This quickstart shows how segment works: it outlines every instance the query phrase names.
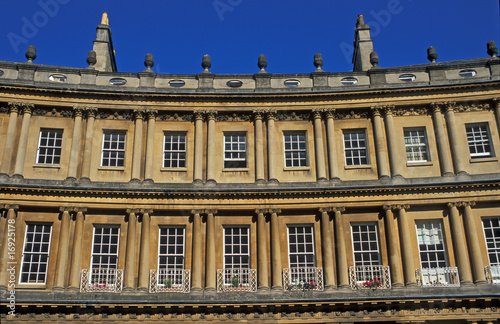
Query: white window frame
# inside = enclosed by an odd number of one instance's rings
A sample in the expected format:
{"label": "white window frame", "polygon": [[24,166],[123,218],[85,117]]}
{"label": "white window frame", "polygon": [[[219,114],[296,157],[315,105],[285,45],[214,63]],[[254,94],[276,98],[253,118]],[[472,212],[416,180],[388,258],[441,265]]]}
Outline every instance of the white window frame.
{"label": "white window frame", "polygon": [[[158,270],[165,269],[170,269],[183,270],[185,266],[186,242],[186,231],[185,226],[159,226],[158,253]],[[173,257],[175,259],[182,256],[182,264],[179,264],[176,259],[173,263],[169,263],[169,257]],[[182,253],[178,253],[177,250],[178,246],[182,246]],[[163,244],[162,239],[163,236],[166,236],[167,242]],[[175,241],[173,243],[168,241],[170,237],[174,237]],[[168,251],[170,246],[176,251],[173,253]],[[182,243],[177,242],[179,237],[183,238],[182,239]],[[165,257],[165,263],[161,262],[161,257]],[[165,247],[165,253],[162,253],[162,247]],[[175,230],[175,233],[170,233],[170,230]],[[162,231],[166,230],[167,232],[162,235]]]}
{"label": "white window frame", "polygon": [[[121,230],[119,225],[94,224],[93,228],[92,245],[90,265],[90,269],[117,269],[118,267],[119,256],[120,242],[120,232]],[[104,229],[110,228],[110,238],[113,235],[117,237],[116,243],[112,243],[110,239],[108,247],[108,253],[97,252],[99,253],[94,252],[95,247],[96,243],[96,228]],[[102,263],[102,257],[115,257],[116,261],[113,265],[109,260],[106,264]],[[116,253],[109,252],[111,244],[116,245]],[[98,264],[94,264],[94,256],[99,257],[100,260]],[[116,234],[112,233],[113,228],[118,230]],[[101,247],[104,245],[103,242],[99,242]],[[104,234],[101,234],[101,240],[104,236]],[[105,267],[101,266],[105,265]]]}
{"label": "white window frame", "polygon": [[[447,251],[443,228],[442,221],[437,219],[430,219],[426,220],[418,220],[415,222],[415,226],[417,238],[417,242],[419,251],[419,256],[420,264],[422,269],[440,268],[444,268],[449,266],[447,255]],[[426,225],[425,230],[429,233],[429,231],[433,231],[434,233],[428,234],[422,233],[422,235],[432,236],[438,235],[438,241],[434,237],[431,241],[427,241],[427,245],[425,239],[423,242],[419,230],[419,225]],[[428,247],[439,245],[443,245],[440,249],[436,247],[432,249],[427,248],[426,252],[421,250],[421,245],[425,245]],[[422,257],[425,253],[427,256],[427,260],[422,260]],[[431,266],[430,262],[437,263],[437,267]],[[435,257],[429,258],[430,255],[434,255]],[[436,243],[429,244],[434,241]]]}
{"label": "white window frame", "polygon": [[[52,224],[42,223],[27,223],[26,226],[23,249],[22,261],[19,278],[19,284],[46,284],[49,264],[52,233]],[[43,242],[46,237],[47,232],[44,231],[47,227],[49,228],[48,237],[48,242]],[[45,243],[47,246],[47,251],[42,253],[42,248]],[[40,272],[40,266],[45,263],[45,270]],[[31,281],[29,277],[33,275],[37,276],[35,280]],[[30,251],[27,252],[28,244],[32,245]],[[29,243],[28,241],[28,235],[33,234]],[[42,229],[41,235],[37,231],[38,227]],[[33,262],[33,258],[38,256],[38,261]],[[23,280],[23,275],[28,275],[27,280]],[[38,279],[39,275],[43,275],[43,280]],[[33,232],[28,231],[32,225],[33,227]],[[25,266],[29,267],[28,271],[24,271]],[[38,251],[34,251],[37,245],[39,245]],[[47,258],[44,262],[41,261],[44,256]],[[38,235],[39,235],[40,240],[36,240]]]}
{"label": "white window frame", "polygon": [[430,161],[429,154],[427,139],[426,131],[425,127],[417,127],[413,128],[404,128],[404,139],[406,155],[408,163],[419,163],[426,162]]}
{"label": "white window frame", "polygon": [[[351,237],[353,256],[354,266],[369,266],[382,265],[380,249],[380,243],[378,229],[378,224],[375,222],[363,222],[359,223],[351,223]],[[357,232],[359,235],[359,240],[355,240]],[[361,256],[360,260],[357,260],[357,255]],[[359,228],[359,231],[355,231],[354,228]],[[373,242],[375,245],[375,250],[373,247]],[[366,230],[362,231],[365,226]]]}
{"label": "white window frame", "polygon": [[[124,167],[125,163],[126,143],[126,132],[117,130],[103,130],[103,137],[101,159],[101,167],[116,167],[120,168]],[[110,136],[110,140],[106,140],[106,136]],[[106,148],[108,142],[110,143],[109,148]],[[122,142],[123,144],[123,148],[119,147]],[[117,137],[115,140],[115,135]],[[114,145],[112,144],[117,143]],[[120,137],[123,136],[123,138]]]}
{"label": "white window frame", "polygon": [[[36,164],[59,165],[62,153],[63,129],[40,128],[38,147],[36,160]],[[40,153],[43,149],[44,153]],[[50,143],[51,140],[54,143]]]}
{"label": "white window frame", "polygon": [[490,135],[489,126],[487,122],[483,123],[474,123],[465,125],[468,145],[471,158],[475,158],[488,157],[493,156],[493,148]]}
{"label": "white window frame", "polygon": [[[185,133],[164,132],[163,153],[163,168],[175,169],[182,168],[186,168],[187,154],[187,137]],[[174,143],[174,137],[177,137],[177,141]],[[169,142],[167,142],[167,138],[171,138]],[[170,154],[170,158],[166,158],[168,154]],[[170,146],[167,149],[167,143]],[[181,149],[182,145],[185,148]]]}
{"label": "white window frame", "polygon": [[[489,263],[491,265],[500,266],[500,217],[488,217],[482,219],[483,232],[484,234],[487,251]],[[489,232],[491,233],[491,237],[487,234]],[[489,226],[487,226],[486,222],[489,222]],[[492,224],[493,221],[496,225]]]}
{"label": "white window frame", "polygon": [[[245,225],[232,225],[228,226],[224,226],[223,229],[224,233],[223,235],[224,239],[223,244],[223,265],[224,269],[250,269],[251,265],[251,260],[250,227]],[[239,264],[232,262],[229,265],[225,258],[230,258],[235,256],[242,258],[247,257],[248,262],[245,263],[240,260]],[[239,236],[239,243],[235,242],[231,238]],[[240,229],[238,236],[232,231],[235,229]],[[241,229],[246,229],[246,234],[241,233]],[[247,251],[243,253],[242,248],[246,246]],[[239,247],[239,252],[235,252],[235,247]],[[246,243],[243,242],[242,238],[246,236]],[[229,239],[232,242],[225,242]],[[230,229],[231,233],[227,233]],[[228,254],[228,247],[230,251]]]}
{"label": "white window frame", "polygon": [[225,132],[224,135],[224,153],[223,158],[224,168],[247,168],[247,138],[246,133],[238,132]]}
{"label": "white window frame", "polygon": [[[365,129],[344,129],[343,132],[343,140],[345,163],[346,166],[361,166],[369,164],[368,149],[368,142]],[[359,139],[361,134],[365,138]],[[348,142],[350,143],[349,147],[345,144]],[[359,143],[364,141],[364,146]],[[354,139],[353,136],[355,133],[356,137]],[[347,135],[350,138],[346,138]],[[347,153],[350,152],[350,154]]]}
{"label": "white window frame", "polygon": [[[286,131],[283,134],[284,162],[285,168],[293,168],[308,167],[309,163],[307,145],[307,131]],[[302,135],[303,139],[300,138]]]}
{"label": "white window frame", "polygon": [[[288,254],[289,268],[315,268],[316,266],[315,244],[314,235],[314,228],[312,224],[296,224],[292,225],[287,225],[287,234]],[[296,257],[298,261],[292,261],[292,256]],[[302,229],[301,234],[296,230]],[[299,237],[302,237],[301,242],[299,242]],[[295,236],[295,240],[291,240],[293,236]],[[308,260],[308,255],[310,259],[312,255],[312,260]],[[303,250],[302,252],[300,249],[301,245]],[[294,229],[292,233],[291,229]],[[308,252],[308,247],[310,249]],[[303,260],[298,260],[303,258]]]}

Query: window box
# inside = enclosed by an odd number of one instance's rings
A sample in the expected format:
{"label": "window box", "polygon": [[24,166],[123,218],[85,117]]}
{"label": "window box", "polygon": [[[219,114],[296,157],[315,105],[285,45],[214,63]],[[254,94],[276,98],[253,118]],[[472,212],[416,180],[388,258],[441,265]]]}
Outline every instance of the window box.
{"label": "window box", "polygon": [[284,291],[306,291],[310,290],[317,291],[324,291],[323,274],[323,268],[311,267],[309,268],[287,268],[283,269],[283,287]]}
{"label": "window box", "polygon": [[372,266],[350,266],[349,271],[350,285],[352,289],[390,289],[391,287],[390,270],[389,266],[377,265]]}

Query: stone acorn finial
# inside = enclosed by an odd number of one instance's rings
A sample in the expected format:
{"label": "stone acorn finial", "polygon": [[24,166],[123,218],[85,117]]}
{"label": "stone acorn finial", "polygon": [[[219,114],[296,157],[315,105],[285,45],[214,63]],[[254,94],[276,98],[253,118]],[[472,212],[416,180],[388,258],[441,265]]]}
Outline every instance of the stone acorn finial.
{"label": "stone acorn finial", "polygon": [[428,59],[431,63],[435,63],[437,59],[438,56],[436,50],[433,46],[430,46],[427,50],[427,57]]}
{"label": "stone acorn finial", "polygon": [[88,52],[87,60],[86,60],[89,65],[89,68],[93,68],[97,61],[96,54],[96,52],[92,50]]}
{"label": "stone acorn finial", "polygon": [[362,14],[359,14],[357,18],[356,27],[357,28],[361,27],[365,25],[364,18]]}
{"label": "stone acorn finial", "polygon": [[205,70],[202,72],[210,72],[209,70],[211,67],[211,59],[210,55],[206,54],[205,54],[202,59],[202,64],[201,62],[202,68]]}
{"label": "stone acorn finial", "polygon": [[487,54],[491,56],[492,57],[496,57],[498,54],[498,49],[496,45],[495,41],[488,41],[487,44]]}
{"label": "stone acorn finial", "polygon": [[322,54],[318,53],[317,52],[314,56],[314,63],[313,63],[316,68],[316,72],[323,72],[322,67],[324,63],[322,58]]}
{"label": "stone acorn finial", "polygon": [[145,57],[145,59],[144,64],[147,69],[146,71],[151,71],[151,69],[154,65],[154,58],[152,54],[151,53],[147,53]]}
{"label": "stone acorn finial", "polygon": [[374,51],[373,50],[370,54],[370,63],[371,63],[373,67],[377,67],[379,62],[379,58],[377,53]]}
{"label": "stone acorn finial", "polygon": [[32,45],[29,45],[26,53],[25,56],[28,60],[28,63],[32,63],[32,61],[36,59],[36,47]]}
{"label": "stone acorn finial", "polygon": [[264,54],[260,54],[258,58],[258,64],[257,64],[260,70],[260,72],[266,72],[265,69],[266,69],[268,65],[267,63],[267,59],[265,55]]}

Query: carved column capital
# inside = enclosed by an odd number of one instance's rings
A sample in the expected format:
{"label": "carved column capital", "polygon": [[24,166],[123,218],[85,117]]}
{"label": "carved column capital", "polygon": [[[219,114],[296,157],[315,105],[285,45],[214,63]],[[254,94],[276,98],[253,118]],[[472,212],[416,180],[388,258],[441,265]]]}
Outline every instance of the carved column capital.
{"label": "carved column capital", "polygon": [[16,102],[8,102],[9,113],[15,112],[18,113],[22,110],[21,107],[20,103]]}
{"label": "carved column capital", "polygon": [[217,116],[218,112],[214,110],[208,110],[203,113],[207,116],[208,121],[209,120],[215,120]]}
{"label": "carved column capital", "polygon": [[386,105],[388,106],[383,106],[382,108],[384,111],[386,116],[387,115],[392,115],[395,109],[395,106],[393,105]]}
{"label": "carved column capital", "polygon": [[138,214],[140,211],[140,209],[126,209],[126,213],[127,215],[134,214]]}
{"label": "carved column capital", "polygon": [[410,205],[408,204],[398,204],[393,206],[395,207],[393,208],[400,210],[405,210],[405,211],[409,209],[410,209]]}
{"label": "carved column capital", "polygon": [[324,110],[325,117],[328,119],[333,119],[334,117],[335,111],[337,111],[333,108],[328,108]]}
{"label": "carved column capital", "polygon": [[277,110],[273,109],[270,109],[265,111],[267,119],[268,120],[275,120],[276,118]]}
{"label": "carved column capital", "polygon": [[19,209],[19,205],[15,204],[5,204],[4,207],[6,210],[14,210],[12,211],[17,212]]}
{"label": "carved column capital", "polygon": [[324,113],[324,109],[320,108],[313,108],[311,113],[311,117],[314,119],[321,119],[322,117],[323,111]]}
{"label": "carved column capital", "polygon": [[345,207],[333,207],[332,210],[334,212],[345,212]]}
{"label": "carved column capital", "polygon": [[258,110],[253,110],[253,114],[254,120],[262,120],[265,114],[265,110],[261,109],[256,109]]}
{"label": "carved column capital", "polygon": [[492,101],[496,108],[500,108],[500,97],[496,97],[498,98],[493,98]]}
{"label": "carved column capital", "polygon": [[441,112],[442,107],[444,103],[442,102],[432,102],[430,105],[431,109],[433,113],[437,112]]}
{"label": "carved column capital", "polygon": [[148,120],[152,120],[155,119],[158,114],[158,110],[154,109],[150,109],[145,112],[145,113],[147,117]]}
{"label": "carved column capital", "polygon": [[463,204],[460,202],[449,202],[451,203],[447,203],[447,206],[450,208],[455,208],[453,207],[457,208],[461,206]]}
{"label": "carved column capital", "polygon": [[210,214],[214,215],[218,213],[218,210],[214,209],[206,209],[201,212],[208,215],[209,214]]}
{"label": "carved column capital", "polygon": [[144,111],[145,113],[144,109],[140,108],[138,108],[133,110],[134,118],[136,120],[142,120],[144,117]]}
{"label": "carved column capital", "polygon": [[97,114],[97,108],[93,107],[86,107],[85,109],[86,117],[88,118],[90,117],[95,118]]}
{"label": "carved column capital", "polygon": [[443,103],[444,105],[445,110],[448,111],[454,111],[456,104],[455,102],[451,101]]}
{"label": "carved column capital", "polygon": [[76,106],[74,107],[73,108],[73,114],[74,118],[79,117],[83,117],[83,112],[84,114],[85,109],[84,107],[80,107]]}
{"label": "carved column capital", "polygon": [[204,112],[200,111],[197,111],[193,112],[195,119],[196,120],[203,120],[203,118]]}
{"label": "carved column capital", "polygon": [[373,118],[374,117],[382,115],[381,114],[381,110],[382,112],[383,108],[382,106],[371,106],[370,109],[372,113]]}
{"label": "carved column capital", "polygon": [[153,209],[139,209],[139,213],[143,215],[146,214],[150,215],[153,214]]}
{"label": "carved column capital", "polygon": [[32,114],[34,109],[34,104],[30,103],[20,103],[23,114]]}
{"label": "carved column capital", "polygon": [[462,206],[467,207],[472,207],[476,205],[476,202],[474,201],[464,201],[466,202],[462,202]]}
{"label": "carved column capital", "polygon": [[323,212],[329,213],[334,212],[336,207],[335,207],[329,206],[331,207],[321,207],[318,209],[320,213],[325,213]]}

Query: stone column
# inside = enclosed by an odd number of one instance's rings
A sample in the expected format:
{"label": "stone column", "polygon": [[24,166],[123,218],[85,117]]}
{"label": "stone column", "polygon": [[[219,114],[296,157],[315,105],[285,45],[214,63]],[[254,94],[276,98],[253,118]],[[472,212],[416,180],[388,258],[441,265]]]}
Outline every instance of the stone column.
{"label": "stone column", "polygon": [[278,209],[270,210],[271,216],[271,250],[272,262],[271,260],[272,268],[272,289],[282,289],[282,269],[281,260],[280,237],[280,232],[278,214],[282,211]]}
{"label": "stone column", "polygon": [[393,112],[394,106],[385,107],[385,126],[388,146],[389,160],[390,161],[391,175],[393,177],[401,177],[401,166],[397,159],[402,155],[398,145],[396,141],[396,134],[394,126],[393,117]]}
{"label": "stone column", "polygon": [[82,129],[82,121],[83,109],[79,107],[73,107],[74,119],[74,123],[73,134],[70,152],[70,157],[68,167],[68,173],[67,178],[71,180],[76,180],[77,175],[77,171],[80,154],[80,145]]}
{"label": "stone column", "polygon": [[381,179],[385,178],[389,178],[389,173],[386,154],[387,154],[387,150],[384,137],[381,117],[380,114],[380,107],[372,107],[373,125],[374,138],[375,142],[376,154],[377,162],[379,177]]}
{"label": "stone column", "polygon": [[206,290],[216,290],[216,270],[215,255],[216,251],[215,244],[215,223],[214,214],[218,211],[214,210],[206,210],[207,217],[206,228],[206,253],[205,284]]}
{"label": "stone column", "polygon": [[82,171],[81,180],[90,180],[90,176],[92,151],[93,139],[94,127],[94,123],[97,112],[97,108],[87,107],[86,110],[87,121],[85,137],[84,150],[82,166]]}
{"label": "stone column", "polygon": [[410,227],[411,227],[406,210],[411,206],[407,205],[399,205],[395,207],[399,210],[398,217],[399,231],[400,231],[399,235],[401,247],[401,251],[403,264],[403,269],[405,284],[407,286],[411,286],[416,285],[416,279],[414,262],[413,257],[413,246],[410,234],[411,232]]}
{"label": "stone column", "polygon": [[404,286],[404,280],[402,262],[400,251],[399,235],[396,228],[395,219],[392,209],[395,207],[393,206],[382,206],[385,211],[385,219],[386,235],[391,275],[392,286],[395,288]]}
{"label": "stone column", "polygon": [[34,106],[33,104],[23,104],[23,117],[20,136],[19,140],[19,144],[15,166],[14,174],[13,176],[17,178],[23,178],[24,164],[27,147],[29,131],[30,121],[32,113]]}
{"label": "stone column", "polygon": [[18,114],[20,108],[20,104],[11,102],[8,105],[10,111],[9,120],[7,128],[7,134],[6,134],[4,147],[0,169],[0,175],[8,176],[10,171],[10,165],[12,160],[12,156],[14,144]]}
{"label": "stone column", "polygon": [[263,115],[263,110],[256,110],[252,113],[254,113],[255,137],[255,162],[256,182],[265,182],[264,167],[264,156],[263,133],[263,125],[262,121]]}
{"label": "stone column", "polygon": [[149,266],[150,244],[150,218],[153,211],[149,209],[142,210],[141,242],[139,260],[139,279],[138,290],[147,292],[149,287],[149,274],[150,270]]}
{"label": "stone column", "polygon": [[202,290],[202,269],[203,263],[202,259],[203,251],[202,239],[201,224],[201,211],[197,210],[193,210],[191,213],[193,214],[193,226],[192,241],[193,239],[192,248],[192,270],[191,268],[192,276],[192,285],[191,290],[196,291]]}
{"label": "stone column", "polygon": [[453,246],[461,284],[472,284],[472,279],[471,270],[469,262],[467,247],[464,239],[465,237],[462,220],[457,207],[460,206],[460,203],[448,203],[449,212],[450,218],[449,218],[451,229],[453,242]]}
{"label": "stone column", "polygon": [[484,271],[484,266],[482,257],[482,253],[479,245],[480,239],[477,231],[474,214],[472,208],[475,204],[475,202],[465,202],[462,204],[464,207],[464,214],[465,232],[469,249],[470,255],[470,263],[472,268],[474,283],[486,283],[486,279]]}
{"label": "stone column", "polygon": [[462,174],[466,174],[464,164],[464,155],[461,147],[467,144],[463,143],[459,140],[460,136],[456,124],[454,113],[454,103],[450,102],[451,103],[446,103],[446,121],[448,128],[448,132],[449,138],[451,145],[451,151],[453,159],[453,163],[456,175]]}
{"label": "stone column", "polygon": [[126,213],[128,214],[127,242],[126,248],[125,267],[124,290],[130,291],[136,289],[135,280],[136,258],[136,248],[137,244],[136,239],[137,214],[138,210],[134,209],[127,209]]}
{"label": "stone column", "polygon": [[443,119],[440,105],[436,103],[432,103],[431,108],[433,112],[433,122],[437,144],[439,158],[441,170],[441,175],[446,176],[453,175],[453,168],[451,160],[449,153],[449,148],[446,134],[445,132]]}
{"label": "stone column", "polygon": [[148,110],[146,113],[148,122],[147,129],[146,157],[145,168],[145,180],[152,182],[154,182],[153,177],[154,152],[154,141],[155,125],[155,121],[157,113],[157,110]]}
{"label": "stone column", "polygon": [[257,272],[258,278],[258,289],[263,290],[269,290],[268,264],[268,257],[267,242],[266,227],[265,210],[254,210],[257,215],[257,236],[258,240],[257,244],[258,264]]}
{"label": "stone column", "polygon": [[336,287],[336,275],[334,258],[333,251],[332,235],[330,227],[330,218],[329,214],[332,210],[332,208],[320,208],[319,210],[321,214],[321,237],[323,257],[323,265],[325,288],[328,289],[332,289]]}
{"label": "stone column", "polygon": [[[6,205],[5,207],[7,210],[6,222],[3,235],[1,236],[0,257],[0,289],[6,289],[8,285],[8,273],[7,271],[9,259],[9,251],[8,247],[9,238],[9,225],[16,227],[18,226],[22,226],[22,224],[17,225],[16,223],[17,211],[20,207],[17,205]],[[18,263],[19,267],[20,265],[19,261]],[[12,261],[17,261],[16,259]]]}
{"label": "stone column", "polygon": [[83,231],[85,216],[86,208],[75,208],[76,214],[75,220],[76,220],[73,238],[73,245],[71,257],[71,268],[70,272],[69,285],[70,289],[75,290],[79,290],[80,283],[81,267],[81,259],[83,239]]}
{"label": "stone column", "polygon": [[267,137],[268,159],[268,181],[278,183],[277,177],[276,164],[276,155],[275,128],[274,124],[276,112],[275,110],[268,110],[267,113]]}
{"label": "stone column", "polygon": [[324,151],[323,142],[322,117],[322,109],[313,109],[312,114],[313,114],[314,124],[315,149],[317,177],[318,181],[326,180],[326,171]]}
{"label": "stone column", "polygon": [[67,275],[66,271],[68,263],[69,247],[70,242],[69,240],[70,218],[70,214],[71,208],[65,207],[61,207],[60,212],[62,213],[61,218],[61,222],[59,234],[58,250],[56,262],[56,269],[55,274],[54,289],[64,289],[66,285],[66,279]]}
{"label": "stone column", "polygon": [[195,127],[194,160],[194,183],[202,183],[203,171],[203,114],[200,112],[195,112]]}
{"label": "stone column", "polygon": [[[495,98],[493,101],[494,109],[496,118],[496,122],[499,134],[500,132],[500,98]],[[9,121],[10,123],[10,120]]]}
{"label": "stone column", "polygon": [[207,165],[206,163],[207,171],[207,182],[213,183],[217,182],[215,180],[215,120],[217,113],[216,111],[208,111],[207,114],[208,121],[207,138]]}
{"label": "stone column", "polygon": [[337,260],[338,272],[338,284],[339,288],[346,289],[350,288],[349,280],[347,259],[346,248],[344,238],[344,232],[341,213],[345,211],[345,207],[334,207],[333,210],[335,214],[334,224],[335,226],[335,243]]}
{"label": "stone column", "polygon": [[134,113],[135,122],[134,135],[133,151],[132,168],[131,181],[139,182],[140,180],[142,152],[142,134],[144,110],[136,109],[135,108]]}
{"label": "stone column", "polygon": [[328,157],[329,164],[330,180],[339,180],[338,173],[336,157],[335,132],[334,131],[334,115],[335,109],[327,109],[325,115],[326,113],[327,125],[327,133]]}

